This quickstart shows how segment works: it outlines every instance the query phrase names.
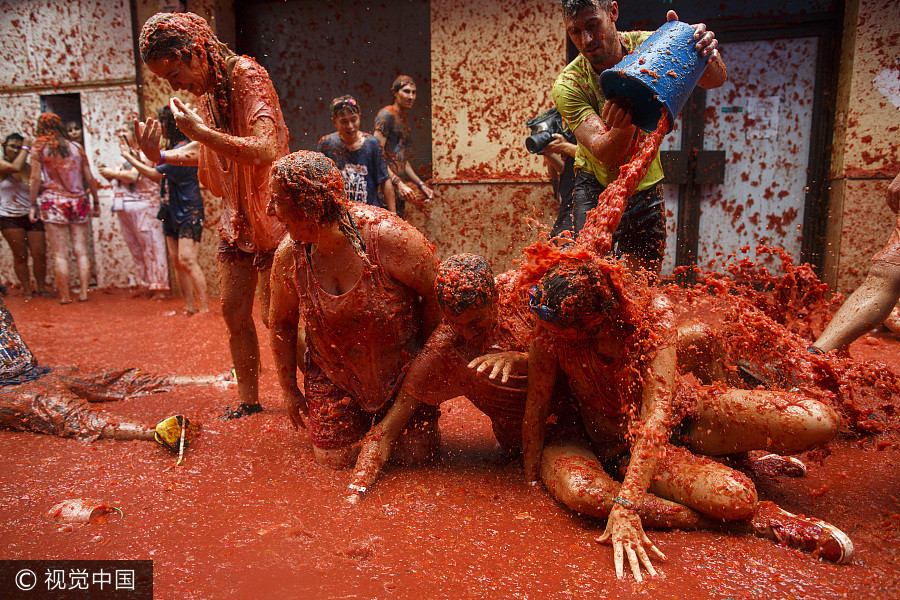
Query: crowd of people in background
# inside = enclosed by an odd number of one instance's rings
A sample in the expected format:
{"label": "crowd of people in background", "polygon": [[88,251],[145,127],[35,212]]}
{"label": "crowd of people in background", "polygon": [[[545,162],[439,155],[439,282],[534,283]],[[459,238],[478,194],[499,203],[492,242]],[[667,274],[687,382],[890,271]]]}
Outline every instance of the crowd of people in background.
{"label": "crowd of people in background", "polygon": [[[21,133],[11,133],[4,139],[0,168],[0,229],[12,252],[15,277],[25,297],[57,298],[60,305],[71,302],[70,248],[74,254],[78,278],[77,301],[87,301],[90,284],[96,285],[91,219],[101,216],[98,191],[101,186],[93,176],[85,149],[83,125],[77,121],[63,122],[57,114],[43,113],[38,120],[36,141],[29,146]],[[204,202],[198,177],[198,166],[152,161],[139,149],[134,120],[126,119],[114,131],[120,155],[113,166],[98,163],[97,171],[112,190],[110,211],[117,216],[118,228],[134,262],[135,296],[158,299],[169,297],[169,264],[185,302],[185,316],[209,312],[207,282],[198,260],[205,219]],[[341,172],[348,197],[355,202],[377,206],[403,216],[407,201],[433,198],[433,193],[408,162],[412,149],[409,114],[416,97],[415,82],[402,74],[391,85],[394,102],[379,111],[374,122],[374,135],[361,130],[362,109],[356,99],[346,94],[331,101],[331,115],[336,131],[319,139],[318,150],[333,160]],[[157,110],[163,151],[176,151],[193,143],[178,126],[170,106]],[[47,289],[47,244],[58,291],[56,295]]]}

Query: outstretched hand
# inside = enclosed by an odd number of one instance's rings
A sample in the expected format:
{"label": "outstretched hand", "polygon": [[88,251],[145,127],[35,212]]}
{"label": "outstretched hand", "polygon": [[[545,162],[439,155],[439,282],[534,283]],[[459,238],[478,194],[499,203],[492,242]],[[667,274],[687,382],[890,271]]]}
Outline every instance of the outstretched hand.
{"label": "outstretched hand", "polygon": [[596,541],[602,543],[612,543],[614,552],[614,561],[617,578],[622,579],[624,575],[624,555],[627,555],[630,568],[637,582],[642,582],[641,565],[651,577],[656,577],[657,573],[652,564],[645,548],[649,548],[659,559],[666,560],[665,556],[649,539],[643,530],[640,517],[633,511],[616,504],[612,509],[609,515],[605,531]]}
{"label": "outstretched hand", "polygon": [[160,122],[150,116],[143,124],[136,117],[134,121],[135,135],[136,141],[142,153],[150,160],[156,164],[161,162],[160,150],[161,130]]}
{"label": "outstretched hand", "polygon": [[518,370],[523,370],[527,368],[527,354],[513,351],[494,353],[480,356],[472,360],[468,365],[469,368],[475,369],[477,373],[482,374],[489,368],[491,368],[489,379],[495,379],[501,373],[501,383],[506,383],[509,379],[510,375]]}

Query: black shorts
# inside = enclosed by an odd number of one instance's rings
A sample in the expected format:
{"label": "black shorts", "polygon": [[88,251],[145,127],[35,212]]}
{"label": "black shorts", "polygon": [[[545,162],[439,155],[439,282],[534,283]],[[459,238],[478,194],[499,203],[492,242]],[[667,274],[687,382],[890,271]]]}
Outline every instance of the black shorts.
{"label": "black shorts", "polygon": [[172,219],[163,219],[163,232],[166,237],[176,239],[189,238],[200,244],[203,228],[203,221],[187,222],[178,225]]}
{"label": "black shorts", "polygon": [[28,215],[24,215],[16,217],[0,217],[0,229],[22,229],[28,232],[35,231],[44,232],[44,225],[43,221],[39,220],[35,222],[31,221]]}
{"label": "black shorts", "polygon": [[[625,254],[638,257],[644,260],[661,262],[664,256],[666,239],[665,206],[662,194],[662,184],[658,183],[630,196],[618,227],[612,237],[612,251],[618,258]],[[583,171],[576,173],[571,206],[561,206],[561,213],[551,234],[555,236],[565,230],[571,230],[576,238],[584,226],[589,211],[596,207],[600,195],[605,189],[594,176]]]}

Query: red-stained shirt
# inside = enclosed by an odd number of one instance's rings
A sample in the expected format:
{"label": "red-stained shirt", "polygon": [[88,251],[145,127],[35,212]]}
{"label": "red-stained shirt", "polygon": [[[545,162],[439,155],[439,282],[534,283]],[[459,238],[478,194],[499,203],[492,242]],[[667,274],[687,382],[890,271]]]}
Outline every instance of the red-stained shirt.
{"label": "red-stained shirt", "polygon": [[534,323],[534,318],[517,284],[517,272],[507,272],[497,277],[495,282],[500,298],[500,303],[498,324],[483,344],[473,344],[454,332],[446,321],[441,323],[412,363],[404,381],[404,390],[414,398],[424,403],[435,405],[459,396],[464,396],[493,421],[496,435],[509,432],[510,444],[515,448],[520,444],[522,423],[527,389],[527,378],[523,375],[511,375],[507,383],[502,383],[499,378],[492,380],[485,373],[479,374],[468,366],[470,361],[485,354],[504,351],[527,351],[530,336]]}
{"label": "red-stained shirt", "polygon": [[[265,252],[275,249],[285,230],[283,225],[274,217],[266,214],[269,195],[269,177],[271,164],[248,165],[235,162],[219,155],[205,145],[200,144],[198,179],[215,195],[223,198],[224,208],[219,231],[225,240],[248,252]],[[231,76],[231,121],[234,127],[233,136],[250,138],[254,123],[261,118],[269,118],[274,122],[276,133],[276,158],[289,154],[288,134],[276,92],[265,69],[249,57],[241,56],[236,61]],[[208,100],[199,103],[198,112],[205,122],[212,126],[214,122]]]}
{"label": "red-stained shirt", "polygon": [[374,267],[364,267],[360,278],[351,290],[337,296],[330,294],[321,287],[312,271],[307,245],[295,244],[293,250],[296,287],[300,301],[300,308],[307,327],[307,344],[312,359],[333,383],[347,392],[366,412],[375,413],[393,398],[406,364],[419,348],[418,336],[421,325],[421,301],[417,292],[387,275],[379,263],[379,239],[383,228],[394,226],[389,221],[400,218],[386,211],[366,205],[354,204],[350,209],[356,222],[360,222],[360,213],[367,213],[372,222],[363,233],[367,254]]}

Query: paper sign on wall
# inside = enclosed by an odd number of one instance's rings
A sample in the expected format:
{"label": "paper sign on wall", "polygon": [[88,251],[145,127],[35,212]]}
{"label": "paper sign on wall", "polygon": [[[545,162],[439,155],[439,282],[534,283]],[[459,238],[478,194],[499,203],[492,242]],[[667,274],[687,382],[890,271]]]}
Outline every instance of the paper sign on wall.
{"label": "paper sign on wall", "polygon": [[886,97],[893,104],[900,109],[900,59],[892,65],[877,75],[873,80],[873,86]]}
{"label": "paper sign on wall", "polygon": [[749,124],[747,130],[747,139],[777,139],[780,117],[780,97],[776,96],[768,97],[754,97],[748,99],[746,119]]}

